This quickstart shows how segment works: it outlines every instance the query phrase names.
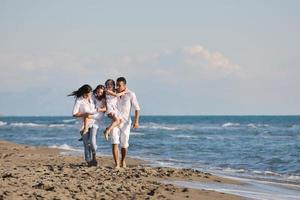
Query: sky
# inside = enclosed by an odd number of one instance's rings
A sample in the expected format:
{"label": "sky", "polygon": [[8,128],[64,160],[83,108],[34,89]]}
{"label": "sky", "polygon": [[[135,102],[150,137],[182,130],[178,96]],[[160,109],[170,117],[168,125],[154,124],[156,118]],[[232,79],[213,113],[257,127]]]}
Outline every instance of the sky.
{"label": "sky", "polygon": [[104,83],[107,78],[117,79],[120,75],[126,77],[129,89],[135,92],[141,107],[141,115],[300,115],[300,38],[300,0],[270,0],[178,1],[174,0],[156,1],[127,1],[55,0],[51,1],[29,0],[24,1],[10,0],[0,0],[0,115],[35,116],[71,115],[75,98],[66,96],[84,84],[89,84],[93,87]]}

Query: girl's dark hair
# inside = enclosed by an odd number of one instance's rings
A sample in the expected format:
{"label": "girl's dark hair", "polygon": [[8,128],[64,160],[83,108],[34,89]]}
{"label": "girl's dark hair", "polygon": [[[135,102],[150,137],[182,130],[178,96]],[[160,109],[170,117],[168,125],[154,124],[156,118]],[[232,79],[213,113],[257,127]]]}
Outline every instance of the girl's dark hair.
{"label": "girl's dark hair", "polygon": [[108,87],[108,85],[112,85],[115,90],[115,81],[112,79],[107,79],[105,83],[105,87]]}
{"label": "girl's dark hair", "polygon": [[[96,96],[96,93],[98,89],[102,89],[105,90],[105,87],[104,85],[99,85],[93,90],[93,94]],[[105,98],[105,91],[104,91],[102,95],[96,98],[98,98],[100,100],[104,98]]]}
{"label": "girl's dark hair", "polygon": [[88,93],[91,92],[92,92],[92,87],[90,85],[86,84],[82,86],[78,89],[79,90],[74,91],[70,94],[67,96],[73,96],[78,98],[79,97],[83,96],[83,95]]}

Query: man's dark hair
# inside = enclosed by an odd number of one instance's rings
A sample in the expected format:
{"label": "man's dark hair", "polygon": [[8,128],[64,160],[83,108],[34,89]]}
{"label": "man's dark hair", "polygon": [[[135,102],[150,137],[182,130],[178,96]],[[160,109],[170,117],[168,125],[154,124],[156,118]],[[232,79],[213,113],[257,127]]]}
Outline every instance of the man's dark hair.
{"label": "man's dark hair", "polygon": [[124,82],[125,85],[127,83],[125,78],[123,77],[119,77],[118,79],[117,77],[117,82]]}

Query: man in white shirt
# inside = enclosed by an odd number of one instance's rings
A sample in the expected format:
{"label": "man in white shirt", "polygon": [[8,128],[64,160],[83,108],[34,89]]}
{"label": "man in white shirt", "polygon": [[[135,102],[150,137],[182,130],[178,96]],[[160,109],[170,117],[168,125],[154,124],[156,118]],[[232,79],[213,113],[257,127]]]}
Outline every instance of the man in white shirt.
{"label": "man in white shirt", "polygon": [[[117,127],[113,129],[111,135],[112,151],[115,162],[115,167],[117,168],[121,167],[125,168],[126,166],[125,158],[126,158],[128,151],[130,130],[132,122],[131,121],[131,111],[132,107],[134,108],[135,112],[135,118],[134,122],[132,126],[135,129],[139,128],[139,123],[140,109],[135,93],[129,90],[125,94],[119,97],[118,98],[117,108],[121,115],[122,119],[123,122]],[[127,87],[126,83],[126,79],[123,77],[119,77],[116,82],[117,89],[117,93],[125,91]],[[121,163],[120,164],[119,155],[119,146],[120,144],[122,157],[121,159]]]}

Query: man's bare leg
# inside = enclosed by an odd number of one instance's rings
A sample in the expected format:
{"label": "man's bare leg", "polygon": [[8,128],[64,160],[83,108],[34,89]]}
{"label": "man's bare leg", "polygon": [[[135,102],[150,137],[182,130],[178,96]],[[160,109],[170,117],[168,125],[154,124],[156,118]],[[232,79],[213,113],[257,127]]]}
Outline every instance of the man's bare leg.
{"label": "man's bare leg", "polygon": [[116,169],[120,168],[119,159],[119,145],[117,144],[112,144],[112,151],[115,163],[115,167]]}
{"label": "man's bare leg", "polygon": [[128,148],[121,148],[122,159],[121,162],[121,167],[126,168],[127,166],[125,160],[128,152]]}

